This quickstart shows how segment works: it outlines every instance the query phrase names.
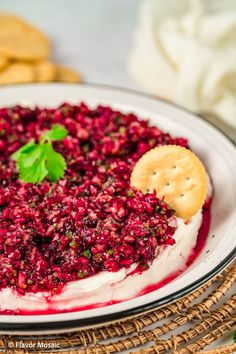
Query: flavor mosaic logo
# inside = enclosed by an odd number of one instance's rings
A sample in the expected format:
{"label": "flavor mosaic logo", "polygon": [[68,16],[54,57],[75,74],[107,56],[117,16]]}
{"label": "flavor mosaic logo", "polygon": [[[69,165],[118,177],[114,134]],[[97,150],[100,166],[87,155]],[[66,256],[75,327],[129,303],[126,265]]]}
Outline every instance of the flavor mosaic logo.
{"label": "flavor mosaic logo", "polygon": [[60,343],[56,342],[52,342],[36,341],[29,342],[19,341],[11,341],[7,342],[7,348],[10,349],[27,349],[25,350],[40,349],[49,350],[56,349],[60,349]]}

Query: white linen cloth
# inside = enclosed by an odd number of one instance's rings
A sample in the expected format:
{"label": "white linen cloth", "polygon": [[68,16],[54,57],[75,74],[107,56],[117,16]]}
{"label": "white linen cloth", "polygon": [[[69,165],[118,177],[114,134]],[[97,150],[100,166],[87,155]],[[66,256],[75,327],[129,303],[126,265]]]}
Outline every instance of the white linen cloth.
{"label": "white linen cloth", "polygon": [[148,92],[172,101],[196,112],[215,114],[228,123],[236,127],[236,0],[144,0],[140,8],[140,16],[138,28],[135,35],[134,45],[129,58],[128,67],[131,74],[144,90]]}

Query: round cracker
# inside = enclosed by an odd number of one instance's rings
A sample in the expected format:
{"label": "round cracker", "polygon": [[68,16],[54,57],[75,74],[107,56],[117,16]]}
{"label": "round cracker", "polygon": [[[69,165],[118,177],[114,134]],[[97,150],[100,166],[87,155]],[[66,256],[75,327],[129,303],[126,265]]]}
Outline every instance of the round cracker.
{"label": "round cracker", "polygon": [[33,82],[35,78],[34,73],[34,69],[33,71],[32,65],[24,63],[13,63],[8,66],[4,70],[0,72],[0,84],[7,84],[22,83]]}
{"label": "round cracker", "polygon": [[150,150],[139,159],[134,168],[131,175],[131,185],[145,193],[155,190],[157,197],[165,200],[169,206],[176,211],[176,215],[186,220],[190,220],[192,216],[196,214],[203,205],[207,195],[208,187],[208,181],[207,174],[203,165],[196,155],[186,148],[174,145],[165,145]]}
{"label": "round cracker", "polygon": [[50,52],[50,45],[48,40],[46,36],[40,31],[16,16],[7,14],[0,14],[0,52],[8,57],[13,59],[28,60],[38,60],[43,59],[48,57]]}
{"label": "round cracker", "polygon": [[2,70],[6,67],[8,63],[8,59],[4,56],[0,54],[0,70]]}
{"label": "round cracker", "polygon": [[53,81],[56,79],[57,71],[56,65],[50,61],[45,60],[45,61],[36,62],[33,66],[35,73],[35,78],[37,82],[48,82]]}
{"label": "round cracker", "polygon": [[77,83],[81,81],[81,78],[78,72],[74,70],[63,65],[59,64],[57,67],[58,73],[57,71],[57,76],[56,80],[59,82],[77,82]]}

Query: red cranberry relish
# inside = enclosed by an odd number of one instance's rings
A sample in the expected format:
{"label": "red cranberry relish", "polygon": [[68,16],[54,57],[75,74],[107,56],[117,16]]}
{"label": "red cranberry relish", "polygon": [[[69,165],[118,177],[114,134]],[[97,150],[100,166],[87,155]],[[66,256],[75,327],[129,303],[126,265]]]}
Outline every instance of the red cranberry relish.
{"label": "red cranberry relish", "polygon": [[[102,270],[117,271],[123,267],[129,267],[132,263],[137,262],[146,267],[155,259],[157,245],[174,245],[175,219],[172,212],[164,202],[156,198],[154,193],[145,195],[131,188],[129,184],[130,173],[136,161],[148,150],[158,145],[171,144],[188,145],[184,138],[174,138],[155,127],[149,126],[148,121],[140,120],[133,114],[123,114],[108,107],[99,106],[95,109],[90,109],[84,103],[77,106],[64,104],[56,109],[31,109],[18,106],[0,109],[0,289],[9,286],[21,292],[49,290],[58,293],[67,282],[94,275]],[[65,157],[67,164],[66,176],[56,184],[45,181],[39,185],[27,184],[20,181],[14,162],[11,158],[12,153],[32,139],[36,139],[56,122],[66,126],[69,134],[64,140],[54,144],[55,149]]]}

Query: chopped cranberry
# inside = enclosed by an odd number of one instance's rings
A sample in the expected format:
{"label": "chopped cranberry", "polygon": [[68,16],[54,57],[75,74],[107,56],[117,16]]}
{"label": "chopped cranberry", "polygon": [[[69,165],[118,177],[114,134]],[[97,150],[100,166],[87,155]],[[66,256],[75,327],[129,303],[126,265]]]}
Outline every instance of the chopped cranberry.
{"label": "chopped cranberry", "polygon": [[[158,245],[173,245],[175,241],[173,237],[176,227],[176,220],[173,212],[163,200],[159,200],[154,193],[144,194],[130,187],[129,181],[132,168],[141,155],[155,146],[166,144],[178,144],[187,147],[187,141],[183,138],[174,138],[155,127],[149,125],[147,121],[138,119],[134,114],[123,114],[108,107],[99,106],[93,110],[84,104],[72,105],[66,103],[55,109],[29,108],[18,106],[0,109],[0,288],[8,286],[21,292],[49,290],[53,293],[60,292],[66,283],[93,275],[103,270],[114,271],[138,262],[146,269],[155,258]],[[69,133],[65,139],[55,143],[55,149],[65,157],[67,165],[66,176],[56,184],[45,181],[39,185],[27,184],[20,181],[15,164],[10,155],[32,139],[38,139],[41,134],[55,123],[59,123],[65,126]]]}

